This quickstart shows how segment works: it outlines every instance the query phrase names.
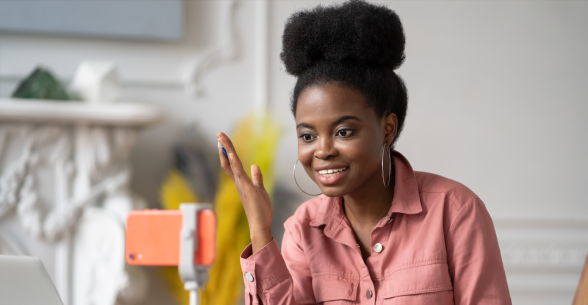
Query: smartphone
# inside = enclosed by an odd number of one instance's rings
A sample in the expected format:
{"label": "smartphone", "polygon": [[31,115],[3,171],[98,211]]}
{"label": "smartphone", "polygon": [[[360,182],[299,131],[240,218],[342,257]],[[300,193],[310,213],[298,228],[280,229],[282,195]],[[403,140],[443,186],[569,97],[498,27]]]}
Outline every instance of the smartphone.
{"label": "smartphone", "polygon": [[[130,212],[127,218],[126,231],[125,254],[127,263],[131,265],[154,266],[178,266],[180,261],[180,233],[182,226],[183,215],[181,210],[139,210]],[[211,266],[215,258],[216,217],[213,211],[209,209],[197,211],[197,248],[194,261],[196,265]]]}

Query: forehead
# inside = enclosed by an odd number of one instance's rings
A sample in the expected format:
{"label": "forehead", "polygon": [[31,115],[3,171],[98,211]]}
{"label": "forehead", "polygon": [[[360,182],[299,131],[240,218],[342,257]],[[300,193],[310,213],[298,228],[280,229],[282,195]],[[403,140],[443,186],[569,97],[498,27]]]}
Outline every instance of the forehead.
{"label": "forehead", "polygon": [[336,84],[327,84],[323,85],[310,87],[299,95],[296,111],[296,122],[323,121],[331,122],[342,116],[349,115],[372,120],[375,120],[375,113],[368,106],[363,95],[357,90],[352,88],[340,86]]}

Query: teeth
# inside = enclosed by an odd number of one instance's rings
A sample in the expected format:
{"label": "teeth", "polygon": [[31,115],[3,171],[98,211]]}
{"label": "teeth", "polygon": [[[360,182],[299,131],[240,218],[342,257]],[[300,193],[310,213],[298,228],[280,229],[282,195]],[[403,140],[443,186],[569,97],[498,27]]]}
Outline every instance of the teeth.
{"label": "teeth", "polygon": [[320,170],[319,173],[320,174],[326,177],[332,177],[341,172],[345,171],[348,168],[341,168],[339,169],[334,169],[324,170]]}

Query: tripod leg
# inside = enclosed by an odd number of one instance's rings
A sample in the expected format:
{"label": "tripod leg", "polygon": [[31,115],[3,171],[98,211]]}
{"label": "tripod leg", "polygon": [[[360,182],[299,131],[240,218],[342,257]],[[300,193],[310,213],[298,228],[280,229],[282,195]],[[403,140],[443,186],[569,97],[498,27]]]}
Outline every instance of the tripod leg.
{"label": "tripod leg", "polygon": [[198,290],[190,290],[190,297],[189,304],[192,305],[199,305],[200,301],[200,297],[199,292]]}

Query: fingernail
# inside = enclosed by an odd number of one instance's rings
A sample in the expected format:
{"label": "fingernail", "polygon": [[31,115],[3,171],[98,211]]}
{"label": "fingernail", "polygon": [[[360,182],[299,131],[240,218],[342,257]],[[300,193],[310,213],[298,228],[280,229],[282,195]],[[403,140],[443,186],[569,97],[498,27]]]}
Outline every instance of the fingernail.
{"label": "fingernail", "polygon": [[233,154],[231,153],[229,153],[229,158],[232,162],[233,156]]}
{"label": "fingernail", "polygon": [[220,150],[220,146],[221,148],[220,142],[217,142],[218,145],[217,145]]}

